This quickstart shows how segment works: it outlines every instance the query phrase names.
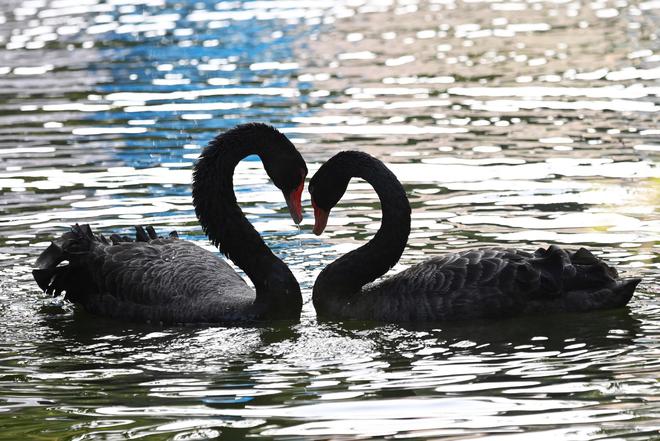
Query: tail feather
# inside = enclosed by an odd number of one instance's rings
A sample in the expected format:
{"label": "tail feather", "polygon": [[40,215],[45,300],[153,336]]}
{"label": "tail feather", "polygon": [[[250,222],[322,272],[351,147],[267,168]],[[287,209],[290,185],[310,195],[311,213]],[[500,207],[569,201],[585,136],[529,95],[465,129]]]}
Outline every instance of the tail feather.
{"label": "tail feather", "polygon": [[534,254],[534,258],[530,263],[539,271],[543,289],[540,295],[549,300],[562,298],[566,309],[580,311],[615,308],[625,306],[631,299],[640,280],[636,278],[620,278],[615,268],[610,266],[586,249],[582,247],[573,253],[553,245],[546,249],[539,249]]}
{"label": "tail feather", "polygon": [[135,241],[138,242],[147,242],[151,239],[150,238],[148,234],[142,226],[135,226],[136,233],[136,237]]}
{"label": "tail feather", "polygon": [[57,242],[61,242],[61,240],[52,242],[47,249],[40,254],[35,263],[38,270],[45,270],[57,266],[60,262],[64,260],[64,252],[61,246],[62,245]]}
{"label": "tail feather", "polygon": [[150,239],[153,240],[158,239],[159,237],[156,232],[153,226],[149,225],[146,227],[146,231]]}
{"label": "tail feather", "polygon": [[[111,246],[128,242],[146,242],[159,238],[152,226],[145,228],[136,225],[136,236],[135,241],[129,237],[112,234],[109,239],[101,235],[95,235],[89,225],[85,224],[81,225],[76,224],[60,237],[56,239],[40,254],[35,263],[35,268],[32,272],[35,280],[40,288],[49,295],[57,296],[65,292],[68,300],[75,301],[95,286],[88,271],[84,268],[89,262],[90,253],[96,246]],[[174,230],[169,237],[179,237]]]}
{"label": "tail feather", "polygon": [[[139,226],[135,226],[136,234],[135,242],[148,242],[151,240],[162,239],[162,237],[157,234],[153,226],[150,225],[145,227]],[[175,230],[169,233],[169,238],[178,238],[178,234]]]}
{"label": "tail feather", "polygon": [[36,267],[33,271],[33,276],[39,287],[48,294],[57,296],[66,290],[68,299],[73,294],[71,288],[80,285],[86,278],[80,277],[74,269],[79,266],[95,245],[95,243],[109,243],[103,236],[95,236],[88,225],[74,224],[70,230],[57,239],[53,241],[47,249],[43,251],[36,261]]}
{"label": "tail feather", "polygon": [[625,306],[631,299],[634,294],[637,285],[641,282],[641,278],[628,278],[626,279],[621,279],[617,281],[615,286],[614,291],[616,295],[615,297],[618,301],[612,307],[618,307]]}

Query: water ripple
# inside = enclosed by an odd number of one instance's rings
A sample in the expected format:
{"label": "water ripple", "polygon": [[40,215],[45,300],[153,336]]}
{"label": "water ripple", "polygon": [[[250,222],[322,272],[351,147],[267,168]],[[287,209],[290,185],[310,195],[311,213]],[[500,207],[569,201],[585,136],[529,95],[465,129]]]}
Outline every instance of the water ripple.
{"label": "water ripple", "polygon": [[[658,432],[657,383],[659,339],[658,184],[660,54],[656,45],[659,1],[554,2],[371,0],[324,2],[297,0],[230,2],[171,2],[167,0],[23,0],[0,7],[0,307],[0,418],[5,438],[119,439],[145,437],[176,439],[302,438],[531,439],[656,439]],[[237,166],[234,186],[243,211],[300,280],[305,301],[301,324],[254,327],[164,328],[114,322],[91,316],[59,299],[44,298],[29,273],[37,254],[72,222],[87,222],[102,233],[129,232],[134,224],[153,224],[159,232],[173,230],[211,250],[195,218],[190,195],[191,167],[204,145],[217,133],[242,122],[268,121],[284,131],[302,152],[312,172],[339,150],[362,149],[384,160],[403,183],[412,204],[412,235],[396,272],[430,256],[478,246],[502,246],[530,249],[552,242],[589,247],[625,274],[644,278],[628,310],[426,327],[318,322],[315,317],[310,288],[323,265],[364,242],[378,228],[381,216],[375,192],[361,180],[352,182],[321,239],[311,234],[310,209],[300,231],[291,222],[279,191],[270,184],[260,162],[253,157]]]}

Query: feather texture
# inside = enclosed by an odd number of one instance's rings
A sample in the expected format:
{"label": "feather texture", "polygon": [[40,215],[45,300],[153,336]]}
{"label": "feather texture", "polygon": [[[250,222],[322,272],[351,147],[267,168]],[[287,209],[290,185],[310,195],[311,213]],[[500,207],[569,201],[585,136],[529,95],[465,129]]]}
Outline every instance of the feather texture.
{"label": "feather texture", "polygon": [[430,259],[374,284],[366,285],[345,307],[342,316],[383,321],[441,321],[507,317],[525,314],[560,312],[579,312],[620,307],[628,303],[640,279],[620,280],[615,271],[584,248],[572,253],[556,246],[531,253],[509,249],[475,249]]}
{"label": "feather texture", "polygon": [[122,320],[161,323],[210,323],[259,319],[260,311],[254,305],[254,292],[230,266],[216,255],[190,242],[173,237],[158,238],[138,226],[135,241],[123,236],[121,241],[114,243],[103,236],[93,235],[88,225],[75,225],[44,252],[37,262],[35,277],[45,292],[56,296],[64,293],[67,300],[80,304],[91,313]]}

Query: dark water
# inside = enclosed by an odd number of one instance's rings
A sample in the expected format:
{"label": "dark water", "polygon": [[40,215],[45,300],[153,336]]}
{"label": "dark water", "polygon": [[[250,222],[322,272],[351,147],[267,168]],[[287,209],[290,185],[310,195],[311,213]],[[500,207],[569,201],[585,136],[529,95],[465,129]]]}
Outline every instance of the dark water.
{"label": "dark water", "polygon": [[[3,0],[0,6],[0,439],[236,439],[247,435],[284,439],[330,439],[375,438],[535,440],[660,439],[660,257],[660,172],[656,166],[660,149],[660,4],[657,0],[580,2],[411,0],[172,2],[164,0]],[[161,231],[175,230],[207,247],[192,210],[189,185],[191,165],[203,145],[218,132],[246,121],[268,121],[284,131],[300,149],[313,171],[337,150],[365,149],[388,163],[405,185],[413,206],[413,235],[397,270],[434,255],[487,244],[531,249],[551,242],[572,246],[589,246],[623,273],[645,279],[628,309],[614,311],[414,328],[317,322],[311,302],[311,285],[323,265],[367,239],[378,227],[380,212],[374,192],[363,183],[354,181],[321,239],[310,234],[310,209],[300,232],[292,225],[279,193],[269,184],[259,162],[245,161],[234,178],[241,206],[274,250],[291,266],[302,285],[306,302],[300,324],[270,323],[258,328],[159,328],[104,321],[41,294],[29,274],[36,255],[72,222],[86,222],[102,232],[129,231],[132,224],[151,224]]]}

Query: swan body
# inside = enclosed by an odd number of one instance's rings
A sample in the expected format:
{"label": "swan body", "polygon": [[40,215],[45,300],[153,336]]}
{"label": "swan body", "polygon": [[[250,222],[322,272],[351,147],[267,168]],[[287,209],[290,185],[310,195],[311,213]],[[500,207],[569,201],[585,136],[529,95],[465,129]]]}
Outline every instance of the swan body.
{"label": "swan body", "polygon": [[468,250],[432,258],[377,282],[372,282],[387,272],[399,259],[405,247],[410,230],[410,207],[402,185],[383,163],[365,153],[348,151],[339,153],[323,165],[310,181],[309,189],[315,212],[315,233],[320,234],[324,230],[329,213],[343,195],[351,177],[361,177],[372,185],[380,198],[383,211],[381,227],[371,241],[331,263],[319,275],[313,288],[313,302],[319,316],[332,319],[352,319],[394,322],[427,322],[510,317],[519,315],[561,312],[578,312],[622,307],[630,300],[640,279],[619,279],[616,270],[584,248],[572,252],[553,245],[532,253],[512,249],[486,248]]}
{"label": "swan body", "polygon": [[65,291],[65,299],[81,305],[93,314],[134,322],[175,323],[218,323],[278,319],[298,319],[303,304],[298,282],[286,265],[271,252],[238,207],[233,189],[232,177],[236,164],[248,154],[258,154],[271,178],[284,194],[293,219],[298,223],[301,218],[300,195],[307,170],[303,159],[286,137],[273,128],[263,124],[245,124],[217,136],[202,153],[193,173],[193,199],[197,215],[204,230],[212,241],[245,272],[255,285],[255,291],[223,259],[195,244],[178,238],[175,232],[164,238],[158,236],[152,227],[136,227],[136,239],[114,234],[109,238],[94,234],[88,225],[76,225],[53,242],[38,258],[33,275],[40,287],[50,294],[59,295]]}
{"label": "swan body", "polygon": [[[109,241],[104,235],[95,235],[88,225],[75,225],[41,254],[37,262],[38,269],[34,271],[35,278],[48,294],[59,295],[65,290],[67,300],[80,304],[90,313],[130,321],[148,321],[168,323],[211,323],[221,321],[254,320],[264,313],[254,306],[254,292],[229,264],[214,254],[190,242],[178,239],[175,235],[167,238],[157,237],[153,231],[145,239],[143,227],[138,227],[135,241],[122,237],[119,242],[114,235]],[[69,265],[57,267],[58,262],[69,259]]]}

